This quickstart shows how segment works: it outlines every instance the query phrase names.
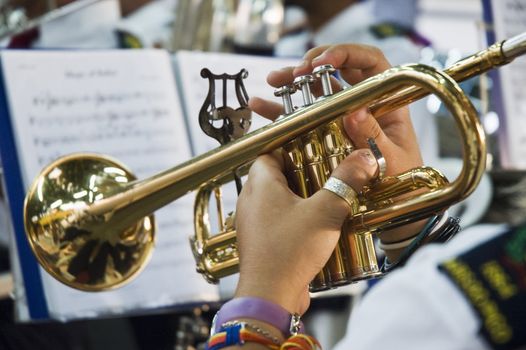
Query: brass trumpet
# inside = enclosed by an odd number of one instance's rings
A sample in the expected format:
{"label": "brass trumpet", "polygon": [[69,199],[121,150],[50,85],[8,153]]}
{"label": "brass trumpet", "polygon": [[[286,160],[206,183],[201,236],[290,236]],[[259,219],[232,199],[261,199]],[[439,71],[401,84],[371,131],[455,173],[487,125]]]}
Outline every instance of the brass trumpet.
{"label": "brass trumpet", "polygon": [[[473,107],[456,82],[463,80],[509,62],[526,51],[526,33],[494,45],[453,65],[444,72],[422,65],[409,65],[393,68],[353,86],[296,110],[290,109],[278,120],[239,139],[145,180],[138,181],[125,167],[110,158],[86,154],[66,156],[47,166],[32,184],[26,198],[24,217],[26,232],[35,256],[47,272],[66,285],[86,291],[96,291],[114,288],[136,275],[148,259],[154,243],[154,223],[153,212],[190,191],[199,190],[195,207],[196,234],[192,241],[192,249],[197,260],[197,268],[210,282],[237,271],[238,260],[234,225],[226,224],[222,234],[211,235],[207,221],[209,197],[215,187],[229,180],[233,172],[245,167],[257,156],[282,147],[292,157],[291,181],[299,194],[307,196],[318,188],[330,171],[352,147],[340,129],[338,115],[367,106],[377,115],[393,110],[431,93],[436,94],[451,112],[459,128],[463,143],[464,166],[458,178],[450,184],[436,169],[418,168],[393,177],[386,177],[363,192],[360,205],[344,225],[344,233],[333,256],[313,285],[313,290],[321,290],[380,274],[372,248],[372,236],[384,230],[428,217],[465,198],[475,189],[484,171],[486,154],[484,133]],[[92,195],[78,198],[77,193],[88,190]],[[428,189],[417,195],[410,194],[419,189]],[[397,200],[403,194],[404,200]]]}

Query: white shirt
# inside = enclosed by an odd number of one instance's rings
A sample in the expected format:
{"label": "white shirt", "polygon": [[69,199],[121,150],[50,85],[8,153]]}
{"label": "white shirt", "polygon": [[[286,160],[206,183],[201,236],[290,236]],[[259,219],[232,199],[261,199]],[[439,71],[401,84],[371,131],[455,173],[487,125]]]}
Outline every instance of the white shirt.
{"label": "white shirt", "polygon": [[336,350],[388,349],[393,350],[422,350],[491,349],[479,335],[480,321],[472,307],[450,279],[437,268],[438,264],[463,252],[505,231],[506,225],[480,225],[464,230],[448,243],[425,246],[416,252],[405,267],[391,273],[370,290],[352,312],[345,337],[336,345]]}
{"label": "white shirt", "polygon": [[[388,60],[393,66],[420,61],[420,52],[422,47],[414,43],[406,37],[400,36],[394,36],[382,39],[376,37],[369,28],[378,21],[374,13],[374,2],[368,1],[354,4],[342,11],[316,32],[304,31],[283,37],[275,46],[275,55],[283,57],[301,57],[311,45],[317,46],[329,44],[348,43],[360,43],[375,46],[381,49]],[[434,116],[427,110],[425,99],[410,105],[412,123],[415,129],[420,148],[426,165],[438,166],[439,150],[438,133]]]}

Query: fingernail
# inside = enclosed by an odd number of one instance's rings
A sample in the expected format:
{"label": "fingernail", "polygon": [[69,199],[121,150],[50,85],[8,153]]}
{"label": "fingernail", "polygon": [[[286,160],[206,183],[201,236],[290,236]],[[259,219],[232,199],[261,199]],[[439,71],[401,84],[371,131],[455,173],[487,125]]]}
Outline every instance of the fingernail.
{"label": "fingernail", "polygon": [[376,160],[370,150],[366,149],[363,149],[358,151],[359,152],[359,156],[369,165],[373,165],[376,164]]}

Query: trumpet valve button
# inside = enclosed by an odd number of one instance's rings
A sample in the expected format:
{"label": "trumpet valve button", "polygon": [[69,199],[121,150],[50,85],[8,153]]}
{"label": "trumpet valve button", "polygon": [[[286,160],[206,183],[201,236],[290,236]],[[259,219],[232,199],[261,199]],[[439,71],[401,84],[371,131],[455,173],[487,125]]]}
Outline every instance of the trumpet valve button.
{"label": "trumpet valve button", "polygon": [[337,70],[332,65],[328,64],[326,65],[322,65],[317,67],[313,70],[313,75],[320,78],[322,85],[323,92],[324,96],[328,96],[333,94],[333,92],[330,80],[330,75]]}
{"label": "trumpet valve button", "polygon": [[302,75],[304,76],[299,76],[294,79],[294,85],[299,89],[302,91],[304,105],[306,106],[311,105],[314,101],[311,91],[310,86],[314,81],[314,77],[311,75]]}
{"label": "trumpet valve button", "polygon": [[277,97],[281,97],[285,95],[289,95],[295,92],[296,90],[295,86],[293,85],[286,85],[275,89],[274,91],[274,95]]}
{"label": "trumpet valve button", "polygon": [[314,68],[313,73],[314,76],[319,76],[322,74],[326,73],[330,74],[336,71],[336,70],[332,65],[328,64],[324,65],[321,65]]}
{"label": "trumpet valve button", "polygon": [[274,94],[277,97],[281,97],[284,109],[284,110],[285,115],[291,114],[294,110],[291,97],[291,94],[295,92],[297,90],[296,89],[294,85],[286,85],[275,89]]}

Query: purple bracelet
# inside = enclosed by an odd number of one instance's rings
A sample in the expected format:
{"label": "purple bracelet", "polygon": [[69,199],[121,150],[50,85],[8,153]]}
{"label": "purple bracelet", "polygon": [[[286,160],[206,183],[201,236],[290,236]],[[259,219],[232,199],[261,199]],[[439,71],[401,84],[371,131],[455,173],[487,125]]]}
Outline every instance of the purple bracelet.
{"label": "purple bracelet", "polygon": [[299,319],[299,315],[293,315],[279,305],[267,300],[255,297],[239,297],[231,300],[224,304],[215,315],[212,328],[213,334],[217,333],[220,330],[222,325],[230,321],[244,318],[248,318],[265,322],[275,327],[281,331],[283,335],[287,336],[291,334],[296,326],[299,334],[304,332],[303,324]]}

